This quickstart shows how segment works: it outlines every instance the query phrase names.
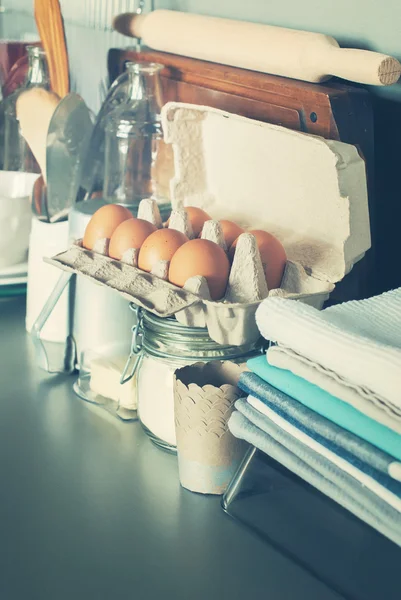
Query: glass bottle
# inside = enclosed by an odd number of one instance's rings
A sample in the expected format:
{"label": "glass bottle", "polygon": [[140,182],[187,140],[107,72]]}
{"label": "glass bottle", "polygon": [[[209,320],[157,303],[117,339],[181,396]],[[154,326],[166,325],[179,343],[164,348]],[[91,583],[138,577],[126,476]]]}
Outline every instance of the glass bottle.
{"label": "glass bottle", "polygon": [[160,111],[163,104],[160,72],[163,66],[156,63],[127,63],[128,79],[128,92],[126,100],[110,113],[107,118],[106,129],[105,159],[104,199],[108,202],[122,204],[134,210],[143,198],[153,198],[160,204],[168,201],[166,190],[172,174],[172,158],[170,147],[164,144],[161,123]]}
{"label": "glass bottle", "polygon": [[32,87],[41,87],[46,89],[50,89],[50,83],[45,53],[42,49],[36,46],[28,46],[27,49],[29,66],[27,76],[22,86],[4,100],[5,121],[4,132],[4,170],[13,171],[36,172],[41,172],[34,157],[20,131],[19,123],[16,116],[16,105],[19,95],[24,91]]}

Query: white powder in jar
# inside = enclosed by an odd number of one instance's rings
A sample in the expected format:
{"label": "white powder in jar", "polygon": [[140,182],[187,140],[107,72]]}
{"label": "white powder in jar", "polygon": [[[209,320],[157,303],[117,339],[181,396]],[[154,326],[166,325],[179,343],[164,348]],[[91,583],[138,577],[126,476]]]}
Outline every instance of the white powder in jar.
{"label": "white powder in jar", "polygon": [[137,387],[138,393],[138,413],[141,423],[156,437],[172,446],[176,446],[176,440],[174,410],[173,379],[174,371],[182,365],[168,362],[164,359],[160,359],[146,355],[143,358],[139,367]]}

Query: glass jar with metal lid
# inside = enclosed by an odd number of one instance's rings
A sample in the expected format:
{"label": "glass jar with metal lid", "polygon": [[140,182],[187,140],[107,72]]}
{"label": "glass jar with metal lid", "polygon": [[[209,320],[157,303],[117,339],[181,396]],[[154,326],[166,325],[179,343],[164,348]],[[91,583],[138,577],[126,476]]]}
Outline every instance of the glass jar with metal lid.
{"label": "glass jar with metal lid", "polygon": [[[232,346],[220,345],[211,339],[206,328],[189,327],[181,324],[174,318],[160,318],[151,313],[130,305],[137,314],[137,322],[134,333],[130,359],[127,363],[123,378],[128,379],[135,373],[137,394],[138,416],[142,426],[153,442],[167,450],[175,451],[176,442],[174,416],[173,375],[176,369],[199,361],[206,362],[214,360],[229,360],[241,363],[261,351],[262,341],[240,346]],[[136,357],[132,371],[127,377],[127,372],[134,357]]]}

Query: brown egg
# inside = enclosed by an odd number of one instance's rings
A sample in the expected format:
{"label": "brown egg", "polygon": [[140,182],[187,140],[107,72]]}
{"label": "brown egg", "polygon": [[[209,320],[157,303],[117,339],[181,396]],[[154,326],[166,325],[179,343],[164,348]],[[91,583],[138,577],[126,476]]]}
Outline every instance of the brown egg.
{"label": "brown egg", "polygon": [[177,286],[182,287],[191,276],[202,276],[206,278],[212,299],[215,300],[221,299],[224,295],[228,280],[230,268],[230,264],[226,254],[222,248],[213,242],[207,240],[195,239],[188,242],[179,248],[171,260],[169,272],[169,281]]}
{"label": "brown egg", "polygon": [[156,226],[149,222],[143,219],[131,218],[121,223],[115,230],[110,239],[109,252],[109,256],[114,259],[121,260],[125,252],[130,249],[134,248],[139,250],[144,242],[150,234],[157,230]]}
{"label": "brown egg", "polygon": [[[281,283],[282,278],[287,259],[285,250],[280,241],[270,233],[260,230],[251,230],[247,232],[255,236],[259,250],[262,262],[264,266],[266,280],[269,290],[279,288]],[[236,243],[237,239],[232,245],[229,252],[230,258],[232,259],[234,255]]]}
{"label": "brown egg", "polygon": [[145,271],[150,272],[159,261],[171,261],[172,257],[180,247],[188,241],[188,238],[182,233],[176,230],[168,229],[161,229],[152,233],[147,237],[140,250],[138,260],[138,264],[139,268]]}
{"label": "brown egg", "polygon": [[220,224],[222,228],[223,235],[226,243],[228,249],[233,243],[245,230],[235,223],[231,221],[227,220],[220,220]]}
{"label": "brown egg", "polygon": [[[211,220],[211,218],[206,212],[199,208],[195,207],[184,207],[184,210],[188,213],[188,218],[191,224],[193,232],[195,238],[200,235],[204,224],[207,220]],[[164,226],[168,227],[170,219],[168,219]]]}
{"label": "brown egg", "polygon": [[109,204],[102,207],[95,212],[87,225],[83,239],[83,247],[92,250],[97,241],[103,239],[110,239],[116,228],[124,221],[133,217],[132,213],[126,208],[122,206],[113,204]]}
{"label": "brown egg", "polygon": [[189,220],[191,224],[194,235],[194,237],[198,237],[201,233],[204,224],[207,220],[211,220],[211,216],[209,216],[206,212],[199,208],[195,207],[185,207],[185,211],[187,212]]}

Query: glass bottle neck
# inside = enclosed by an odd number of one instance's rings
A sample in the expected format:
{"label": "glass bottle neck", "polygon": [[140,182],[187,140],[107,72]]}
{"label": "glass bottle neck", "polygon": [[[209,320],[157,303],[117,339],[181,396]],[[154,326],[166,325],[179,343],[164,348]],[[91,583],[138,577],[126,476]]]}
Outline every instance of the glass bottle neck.
{"label": "glass bottle neck", "polygon": [[135,105],[141,113],[140,118],[142,122],[160,121],[160,113],[162,106],[162,93],[159,72],[161,67],[154,65],[145,66],[137,64],[128,65],[128,76],[129,80],[128,87],[128,101],[131,105]]}
{"label": "glass bottle neck", "polygon": [[39,86],[43,87],[48,88],[50,87],[50,83],[46,59],[44,52],[38,48],[34,48],[28,52],[29,60],[29,66],[27,76],[25,82],[25,87],[35,86]]}

